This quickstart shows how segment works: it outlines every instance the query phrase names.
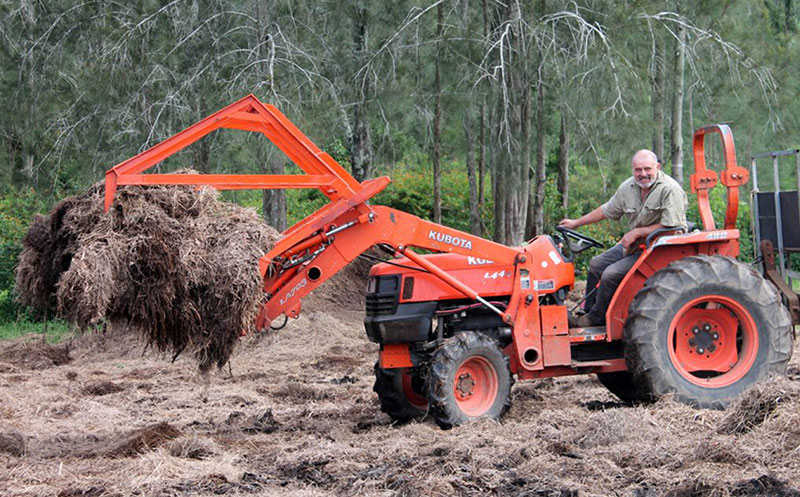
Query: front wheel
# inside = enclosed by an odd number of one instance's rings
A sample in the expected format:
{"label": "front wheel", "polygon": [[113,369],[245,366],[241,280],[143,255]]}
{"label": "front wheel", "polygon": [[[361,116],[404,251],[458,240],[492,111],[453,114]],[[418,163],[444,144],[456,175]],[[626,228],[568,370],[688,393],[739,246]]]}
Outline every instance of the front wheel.
{"label": "front wheel", "polygon": [[718,256],[695,256],[678,260],[651,277],[633,301],[625,328],[626,362],[638,390],[655,399],[672,392],[678,400],[700,407],[723,408],[739,394],[771,373],[783,373],[791,356],[793,343],[790,317],[775,288],[753,269],[728,257]]}
{"label": "front wheel", "polygon": [[510,371],[508,358],[502,351],[497,341],[483,334],[474,332],[463,332],[445,340],[432,356],[428,378],[428,402],[431,414],[439,426],[446,429],[473,419],[482,418],[498,419],[510,408],[510,390],[514,381]]}
{"label": "front wheel", "polygon": [[422,389],[424,381],[418,373],[408,368],[382,369],[377,361],[374,366],[375,380],[373,390],[377,393],[382,411],[386,413],[394,420],[399,423],[404,423],[424,417],[427,412],[427,399],[417,391]]}

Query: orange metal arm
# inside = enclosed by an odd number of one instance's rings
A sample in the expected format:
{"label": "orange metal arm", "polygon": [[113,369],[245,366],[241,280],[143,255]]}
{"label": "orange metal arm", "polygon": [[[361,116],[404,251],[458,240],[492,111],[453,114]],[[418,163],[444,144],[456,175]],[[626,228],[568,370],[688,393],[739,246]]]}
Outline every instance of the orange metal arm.
{"label": "orange metal arm", "polygon": [[691,192],[697,193],[701,220],[705,230],[712,230],[716,229],[709,202],[709,192],[717,185],[717,175],[713,170],[707,169],[704,151],[704,145],[706,134],[719,133],[722,141],[725,165],[725,169],[721,174],[721,183],[727,187],[727,206],[724,229],[728,230],[736,228],[736,220],[738,212],[739,187],[747,183],[749,176],[747,169],[737,166],[733,136],[729,126],[724,123],[697,129],[694,133],[693,142],[693,151],[695,167],[695,173],[691,175],[690,180]]}
{"label": "orange metal arm", "polygon": [[[279,111],[274,106],[262,104],[253,94],[243,98],[145,151],[113,167],[106,172],[105,211],[111,207],[118,185],[164,184],[200,184],[222,189],[307,188],[316,187],[332,201],[351,197],[363,187],[341,166],[312,142]],[[144,171],[219,128],[240,129],[262,133],[304,171],[309,176],[284,175],[141,175]]]}
{"label": "orange metal arm", "polygon": [[279,188],[284,189],[323,188],[331,186],[333,181],[330,177],[322,175],[249,175],[205,174],[152,174],[148,175],[125,175],[127,185],[192,185],[205,184],[212,185],[218,189],[253,189],[259,186],[267,186],[275,189]]}
{"label": "orange metal arm", "polygon": [[[299,316],[300,300],[359,255],[374,245],[385,244],[415,261],[420,257],[408,249],[414,247],[444,252],[452,252],[491,260],[505,264],[513,264],[522,250],[495,243],[470,234],[436,224],[407,213],[383,206],[371,206],[372,216],[361,216],[354,210],[344,210],[326,226],[309,233],[307,238],[291,247],[281,245],[282,239],[261,261],[262,276],[264,280],[264,288],[270,297],[260,315],[258,327],[262,328],[281,314],[294,317]],[[421,265],[470,298],[478,300],[479,294],[446,274],[442,277],[435,268],[429,268],[430,262],[424,260]],[[331,236],[321,236],[339,227],[350,225]],[[297,257],[303,250],[306,255],[306,260]]]}

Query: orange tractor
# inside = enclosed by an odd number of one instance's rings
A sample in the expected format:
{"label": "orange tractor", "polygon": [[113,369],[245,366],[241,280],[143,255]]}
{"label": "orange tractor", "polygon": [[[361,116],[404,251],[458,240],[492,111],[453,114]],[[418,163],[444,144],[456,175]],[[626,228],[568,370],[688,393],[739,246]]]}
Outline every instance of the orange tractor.
{"label": "orange tractor", "polygon": [[[258,315],[258,329],[267,329],[278,317],[299,317],[302,298],[370,248],[381,249],[394,258],[372,267],[367,288],[365,326],[369,339],[380,345],[375,384],[382,410],[400,422],[429,415],[444,428],[478,417],[500,418],[509,407],[513,380],[593,373],[612,392],[625,401],[649,400],[670,393],[683,402],[702,407],[722,407],[756,382],[785,369],[793,348],[793,322],[800,322],[800,312],[789,313],[777,288],[750,266],[737,261],[740,234],[735,227],[738,205],[738,188],[748,181],[748,171],[736,164],[732,133],[726,124],[699,129],[694,134],[695,173],[691,177],[691,190],[697,193],[703,230],[655,233],[643,245],[639,259],[619,287],[606,313],[606,327],[569,329],[566,296],[574,284],[574,254],[602,245],[588,236],[560,227],[556,236],[541,235],[519,247],[510,247],[439,225],[395,209],[366,203],[391,182],[385,177],[358,182],[274,108],[249,95],[144,152],[110,169],[106,174],[106,208],[111,206],[118,185],[179,184],[209,185],[221,189],[318,188],[331,202],[285,231],[274,247],[258,262],[268,299]],[[196,175],[142,174],[145,170],[220,127],[263,133],[307,174],[301,175]],[[725,167],[719,176],[705,166],[704,137],[717,133],[722,139]],[[719,181],[727,187],[728,204],[723,229],[716,229],[709,205],[709,191]],[[422,256],[414,248],[435,252]]]}

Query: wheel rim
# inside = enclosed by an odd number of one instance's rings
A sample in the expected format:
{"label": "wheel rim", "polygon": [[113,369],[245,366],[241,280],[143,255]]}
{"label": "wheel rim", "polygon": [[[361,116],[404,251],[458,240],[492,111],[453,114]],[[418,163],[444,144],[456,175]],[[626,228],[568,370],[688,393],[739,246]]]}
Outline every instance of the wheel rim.
{"label": "wheel rim", "polygon": [[453,391],[457,405],[466,415],[474,417],[483,415],[492,407],[497,396],[499,383],[497,372],[488,360],[482,357],[476,356],[467,359],[460,365],[456,372],[453,383]]}
{"label": "wheel rim", "polygon": [[758,350],[758,332],[754,320],[748,311],[738,302],[728,297],[717,295],[708,295],[691,300],[678,311],[670,326],[668,338],[670,360],[681,376],[692,383],[703,387],[720,388],[728,386],[738,381],[748,373],[755,362]]}
{"label": "wheel rim", "polygon": [[404,396],[411,405],[417,409],[424,410],[427,408],[427,399],[423,396],[418,394],[413,388],[413,378],[408,368],[402,368],[401,383]]}

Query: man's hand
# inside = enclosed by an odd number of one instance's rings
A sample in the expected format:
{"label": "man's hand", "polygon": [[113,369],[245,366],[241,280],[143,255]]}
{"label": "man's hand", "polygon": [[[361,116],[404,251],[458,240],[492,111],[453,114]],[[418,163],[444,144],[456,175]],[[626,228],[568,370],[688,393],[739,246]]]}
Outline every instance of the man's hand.
{"label": "man's hand", "polygon": [[632,248],[632,244],[644,236],[641,232],[640,228],[635,228],[625,234],[620,241],[622,245],[625,252],[630,254]]}
{"label": "man's hand", "polygon": [[581,226],[580,225],[577,220],[576,220],[565,218],[566,219],[562,219],[559,223],[559,226],[562,226],[569,229],[574,230]]}
{"label": "man's hand", "polygon": [[560,221],[559,226],[574,230],[582,226],[595,223],[606,218],[605,214],[603,212],[601,205],[591,212],[577,219],[573,219],[565,218]]}

